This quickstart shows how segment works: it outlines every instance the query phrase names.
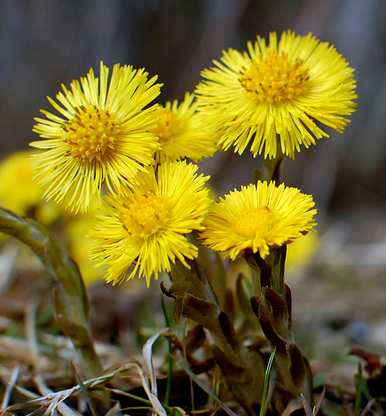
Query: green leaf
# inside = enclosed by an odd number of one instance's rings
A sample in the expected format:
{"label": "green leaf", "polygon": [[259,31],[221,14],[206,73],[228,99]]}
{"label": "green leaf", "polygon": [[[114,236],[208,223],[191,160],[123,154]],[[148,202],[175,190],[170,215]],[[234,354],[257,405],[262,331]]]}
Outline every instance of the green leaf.
{"label": "green leaf", "polygon": [[270,398],[270,383],[273,364],[275,358],[276,352],[275,348],[270,355],[270,356],[264,375],[263,389],[260,409],[259,416],[265,416],[269,404]]}

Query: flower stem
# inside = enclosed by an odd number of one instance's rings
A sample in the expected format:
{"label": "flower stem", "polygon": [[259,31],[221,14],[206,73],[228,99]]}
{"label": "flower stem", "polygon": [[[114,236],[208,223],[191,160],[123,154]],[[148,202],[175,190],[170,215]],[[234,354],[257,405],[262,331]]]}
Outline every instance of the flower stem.
{"label": "flower stem", "polygon": [[95,351],[89,324],[89,307],[87,295],[81,275],[77,266],[69,257],[67,253],[42,225],[32,220],[22,218],[5,209],[0,208],[0,231],[16,238],[28,246],[41,260],[49,273],[55,281],[54,304],[57,324],[60,328],[71,340],[78,355],[79,363],[84,377],[91,378],[100,374],[102,370],[101,362]]}
{"label": "flower stem", "polygon": [[263,175],[262,179],[269,181],[275,181],[278,186],[281,182],[280,177],[280,169],[283,158],[280,154],[276,158],[272,159],[264,159],[263,162],[263,170],[262,175]]}

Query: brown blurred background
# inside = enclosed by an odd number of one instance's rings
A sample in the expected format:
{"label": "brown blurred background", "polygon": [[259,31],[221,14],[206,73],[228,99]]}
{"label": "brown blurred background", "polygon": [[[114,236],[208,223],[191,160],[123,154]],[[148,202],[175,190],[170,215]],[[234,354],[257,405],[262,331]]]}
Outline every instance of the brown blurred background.
{"label": "brown blurred background", "polygon": [[[182,98],[185,91],[193,89],[200,77],[200,70],[210,65],[212,59],[219,57],[222,49],[230,47],[241,49],[250,38],[290,28],[301,34],[311,31],[318,37],[334,44],[356,70],[358,85],[358,109],[343,136],[332,133],[331,140],[322,141],[315,147],[299,154],[295,161],[286,161],[284,169],[287,182],[315,195],[320,212],[321,248],[315,258],[310,278],[294,281],[299,320],[312,324],[321,320],[327,331],[343,328],[346,339],[352,337],[384,348],[386,341],[385,299],[386,293],[386,118],[386,2],[382,0],[274,0],[85,0],[81,1],[37,0],[1,0],[0,5],[0,131],[0,156],[25,147],[32,138],[31,127],[40,107],[46,107],[45,95],[55,95],[61,82],[66,84],[84,74],[90,66],[96,67],[102,58],[107,64],[122,63],[146,68],[152,74],[158,74],[164,85],[161,100]],[[223,153],[203,163],[203,169],[214,176],[214,184],[221,192],[249,181],[252,169],[258,162],[247,156],[240,157]]]}

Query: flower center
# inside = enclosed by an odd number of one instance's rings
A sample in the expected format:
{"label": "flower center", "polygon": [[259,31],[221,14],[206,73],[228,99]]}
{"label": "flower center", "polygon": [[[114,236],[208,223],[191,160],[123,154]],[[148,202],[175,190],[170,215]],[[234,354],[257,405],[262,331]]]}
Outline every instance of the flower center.
{"label": "flower center", "polygon": [[102,161],[109,157],[115,149],[120,130],[109,111],[100,109],[95,106],[87,108],[82,106],[76,108],[76,115],[68,122],[64,128],[65,134],[65,141],[70,147],[69,154],[85,162]]}
{"label": "flower center", "polygon": [[243,213],[243,215],[236,221],[235,225],[235,229],[238,234],[244,237],[249,238],[254,238],[258,236],[264,237],[267,232],[271,229],[274,221],[273,214],[268,207],[261,207],[257,208],[252,208]]}
{"label": "flower center", "polygon": [[181,124],[174,113],[172,111],[165,109],[160,109],[158,117],[158,123],[156,127],[152,131],[159,139],[161,146],[168,142],[174,137],[178,134],[179,129],[181,128]]}
{"label": "flower center", "polygon": [[260,102],[267,102],[273,104],[278,104],[288,102],[297,98],[305,91],[309,77],[307,68],[304,67],[303,61],[299,59],[293,60],[289,59],[287,53],[270,50],[263,59],[257,62],[253,62],[249,68],[242,74],[239,80],[241,84],[247,92],[251,94]]}
{"label": "flower center", "polygon": [[150,192],[146,193],[147,194],[136,196],[135,200],[127,207],[122,210],[120,217],[123,225],[130,234],[137,237],[148,237],[152,235],[165,225],[168,214],[168,206],[167,201],[165,198],[157,196]]}

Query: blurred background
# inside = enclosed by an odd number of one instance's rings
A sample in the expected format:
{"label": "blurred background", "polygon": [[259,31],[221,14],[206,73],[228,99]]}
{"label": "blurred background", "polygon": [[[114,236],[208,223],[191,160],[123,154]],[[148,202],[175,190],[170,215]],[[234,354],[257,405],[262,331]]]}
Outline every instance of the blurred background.
{"label": "blurred background", "polygon": [[[269,32],[292,29],[301,34],[312,32],[321,39],[333,43],[355,69],[358,86],[358,109],[344,135],[331,134],[331,139],[320,141],[317,146],[300,153],[294,161],[286,160],[283,167],[286,182],[314,195],[320,212],[318,248],[309,263],[291,274],[289,283],[293,288],[298,337],[312,356],[337,356],[344,366],[349,347],[354,344],[369,346],[377,352],[386,352],[386,179],[386,2],[382,0],[355,1],[351,0],[194,0],[85,0],[81,1],[37,0],[1,0],[0,5],[0,159],[17,150],[26,149],[33,136],[31,131],[33,120],[41,107],[47,107],[46,96],[54,96],[62,82],[66,84],[86,73],[91,66],[96,68],[101,59],[110,65],[118,63],[147,68],[149,74],[157,74],[164,85],[161,100],[182,98],[185,91],[193,90],[200,78],[200,71],[211,64],[211,60],[219,57],[223,49],[231,47],[241,49],[258,34],[265,37]],[[213,185],[220,192],[250,182],[252,169],[259,163],[247,155],[241,158],[228,152],[202,162],[202,170],[213,175]],[[317,328],[318,337],[311,339],[307,336],[310,326]]]}

